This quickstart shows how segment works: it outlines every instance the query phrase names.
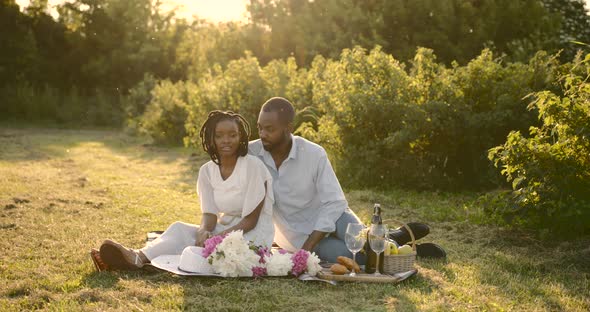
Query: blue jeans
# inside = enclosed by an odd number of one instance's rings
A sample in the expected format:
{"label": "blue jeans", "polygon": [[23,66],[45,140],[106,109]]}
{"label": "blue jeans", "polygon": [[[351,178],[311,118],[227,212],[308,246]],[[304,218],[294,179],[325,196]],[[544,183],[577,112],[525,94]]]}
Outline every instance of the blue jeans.
{"label": "blue jeans", "polygon": [[[331,263],[335,263],[338,256],[344,256],[352,258],[353,256],[346,246],[345,241],[345,235],[348,223],[362,223],[353,211],[348,208],[345,211],[335,223],[336,230],[328,236],[322,239],[315,248],[314,251],[322,261],[326,261]],[[361,265],[365,263],[366,258],[364,253],[359,252],[356,256],[357,263]]]}

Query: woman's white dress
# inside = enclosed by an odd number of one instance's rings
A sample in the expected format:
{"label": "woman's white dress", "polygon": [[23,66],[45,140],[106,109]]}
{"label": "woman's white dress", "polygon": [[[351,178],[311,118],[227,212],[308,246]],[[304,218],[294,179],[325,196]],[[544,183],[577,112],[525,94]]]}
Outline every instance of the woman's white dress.
{"label": "woman's white dress", "polygon": [[[263,162],[254,156],[247,155],[238,157],[236,165],[231,175],[225,181],[221,176],[220,167],[210,160],[200,168],[197,185],[197,192],[199,196],[202,212],[217,215],[217,223],[212,234],[217,234],[235,225],[252,212],[264,198],[263,207],[255,228],[245,233],[244,237],[258,245],[271,247],[274,236],[274,227],[272,221],[273,193],[272,188],[272,178]],[[141,249],[148,259],[152,259],[160,255],[169,254],[181,254],[183,249],[188,246],[194,246],[196,242],[196,236],[199,226],[182,222],[175,222],[158,238]]]}

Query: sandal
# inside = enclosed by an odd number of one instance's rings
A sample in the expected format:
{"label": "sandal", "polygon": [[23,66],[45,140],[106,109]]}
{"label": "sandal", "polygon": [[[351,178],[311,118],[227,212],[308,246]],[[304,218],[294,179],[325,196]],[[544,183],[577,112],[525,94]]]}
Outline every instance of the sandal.
{"label": "sandal", "polygon": [[143,267],[144,263],[137,252],[129,248],[125,247],[119,243],[111,240],[105,240],[100,248],[100,256],[104,262],[110,268],[117,270],[135,270],[139,269]]}
{"label": "sandal", "polygon": [[109,268],[107,264],[103,262],[102,258],[100,256],[100,252],[96,249],[94,248],[93,247],[89,253],[94,265],[97,272],[100,272],[108,270]]}

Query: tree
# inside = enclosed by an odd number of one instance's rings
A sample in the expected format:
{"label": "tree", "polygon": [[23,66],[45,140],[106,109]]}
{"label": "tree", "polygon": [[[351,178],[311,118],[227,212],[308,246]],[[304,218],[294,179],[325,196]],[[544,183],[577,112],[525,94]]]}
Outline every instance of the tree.
{"label": "tree", "polygon": [[158,2],[153,3],[149,0],[78,0],[73,2],[63,4],[60,9],[60,21],[78,34],[82,40],[70,53],[82,63],[78,82],[84,89],[105,88],[115,92],[124,92],[140,81],[146,72],[151,72],[157,77],[166,77],[171,67],[169,53],[175,50],[169,48],[170,38],[176,36],[170,32],[173,14],[161,15]]}
{"label": "tree", "polygon": [[542,0],[545,7],[551,12],[558,13],[560,17],[559,40],[559,44],[564,50],[561,56],[562,60],[568,61],[572,60],[576,53],[580,48],[582,47],[574,42],[590,43],[590,16],[583,0]]}
{"label": "tree", "polygon": [[5,0],[0,0],[0,45],[3,49],[0,49],[0,86],[19,81],[24,81],[34,78],[38,72],[38,66],[39,58],[36,39],[31,28],[31,18],[21,13],[18,6],[15,1]]}
{"label": "tree", "polygon": [[222,23],[215,25],[205,21],[199,20],[193,22],[181,36],[176,48],[176,59],[173,68],[183,79],[187,79],[196,82],[216,64],[225,65],[230,61],[244,56],[244,52],[248,49],[245,30],[242,26],[234,22]]}
{"label": "tree", "polygon": [[[514,55],[519,60],[526,60],[541,48],[556,52],[559,20],[557,16],[544,8],[538,0],[513,1],[509,0],[450,0],[446,1],[430,0],[333,0],[315,1],[290,0],[251,0],[248,8],[253,24],[262,29],[268,29],[269,47],[272,58],[284,58],[293,54],[300,65],[309,65],[314,56],[318,54],[331,58],[337,57],[342,49],[359,45],[368,49],[378,45],[386,52],[401,60],[410,60],[417,46],[432,48],[442,62],[449,64],[454,60],[464,63],[476,56],[486,47],[492,48],[496,53]],[[523,12],[527,13],[527,18],[522,18]]]}

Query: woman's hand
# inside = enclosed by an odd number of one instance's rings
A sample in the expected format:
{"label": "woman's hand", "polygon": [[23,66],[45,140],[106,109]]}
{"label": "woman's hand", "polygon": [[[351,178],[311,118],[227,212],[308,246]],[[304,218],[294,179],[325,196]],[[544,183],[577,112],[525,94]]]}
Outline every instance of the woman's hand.
{"label": "woman's hand", "polygon": [[212,236],[212,231],[214,231],[216,226],[217,218],[216,214],[203,213],[201,219],[201,223],[198,231],[197,232],[195,245],[199,247],[203,247],[206,240]]}
{"label": "woman's hand", "polygon": [[212,236],[212,233],[208,231],[204,230],[200,230],[197,232],[196,243],[195,245],[199,247],[203,247],[206,240]]}

